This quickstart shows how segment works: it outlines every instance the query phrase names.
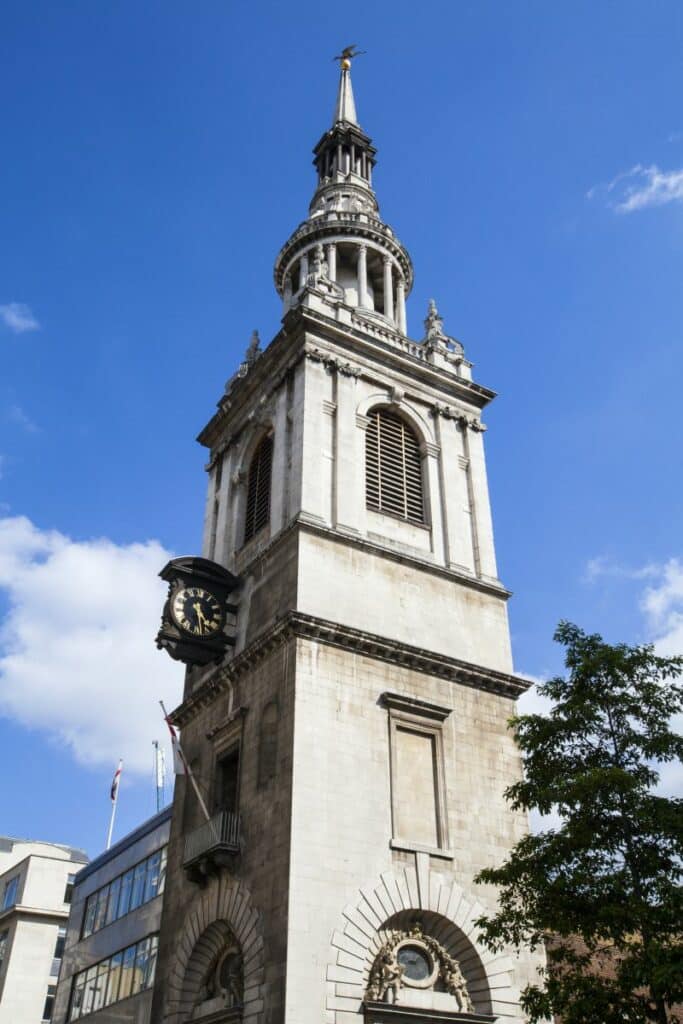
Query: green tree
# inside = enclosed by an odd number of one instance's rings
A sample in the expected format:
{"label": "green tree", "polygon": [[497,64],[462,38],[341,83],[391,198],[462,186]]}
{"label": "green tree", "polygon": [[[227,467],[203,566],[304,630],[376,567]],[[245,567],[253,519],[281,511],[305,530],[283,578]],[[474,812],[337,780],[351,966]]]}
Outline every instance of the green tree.
{"label": "green tree", "polygon": [[549,714],[521,715],[510,720],[523,758],[524,778],[507,789],[506,797],[514,808],[559,814],[559,824],[519,840],[502,866],[482,870],[476,880],[500,887],[497,914],[478,920],[482,939],[490,949],[547,945],[548,966],[522,994],[522,1006],[533,1024],[560,1014],[564,1024],[636,1024],[680,1021],[672,1007],[683,999],[683,802],[653,793],[659,778],[658,765],[683,759],[683,738],[672,730],[671,717],[683,708],[682,659],[657,657],[652,646],[611,645],[563,621],[554,636],[566,649],[567,678],[555,677],[537,688],[553,702]]}

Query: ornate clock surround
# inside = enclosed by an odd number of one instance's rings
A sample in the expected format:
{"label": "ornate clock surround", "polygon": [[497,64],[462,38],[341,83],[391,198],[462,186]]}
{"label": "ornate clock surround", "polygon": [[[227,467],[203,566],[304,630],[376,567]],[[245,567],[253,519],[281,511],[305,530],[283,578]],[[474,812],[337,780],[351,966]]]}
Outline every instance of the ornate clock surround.
{"label": "ornate clock surround", "polygon": [[[220,565],[208,559],[194,556],[182,556],[168,562],[158,575],[169,583],[169,590],[162,614],[161,627],[156,638],[156,644],[159,649],[165,649],[172,658],[188,665],[204,665],[221,660],[227,648],[235,645],[235,628],[226,622],[226,617],[237,613],[237,605],[227,600],[239,587],[242,581]],[[208,595],[214,607],[219,608],[220,626],[203,634],[189,631],[183,628],[174,605],[177,597],[185,590],[196,591]]]}

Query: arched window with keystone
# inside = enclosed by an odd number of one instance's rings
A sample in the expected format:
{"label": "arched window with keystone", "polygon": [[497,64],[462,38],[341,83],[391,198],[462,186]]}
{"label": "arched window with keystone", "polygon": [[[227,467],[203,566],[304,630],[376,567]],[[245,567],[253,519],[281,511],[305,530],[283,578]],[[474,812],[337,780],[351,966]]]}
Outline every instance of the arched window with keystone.
{"label": "arched window with keystone", "polygon": [[385,408],[377,408],[368,413],[369,423],[366,429],[366,505],[369,510],[391,515],[410,522],[424,524],[425,516],[422,471],[422,461],[419,438],[411,426],[396,413]]}

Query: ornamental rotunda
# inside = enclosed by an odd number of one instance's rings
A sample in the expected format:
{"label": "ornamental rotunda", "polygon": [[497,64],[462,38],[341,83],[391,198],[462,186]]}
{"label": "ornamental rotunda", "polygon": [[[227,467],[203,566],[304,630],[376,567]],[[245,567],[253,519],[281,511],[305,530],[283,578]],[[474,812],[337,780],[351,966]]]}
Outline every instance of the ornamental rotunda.
{"label": "ornamental rotunda", "polygon": [[[282,303],[282,323],[264,348],[256,331],[198,438],[208,456],[202,556],[173,560],[161,573],[171,583],[166,609],[196,610],[195,636],[188,619],[162,626],[162,646],[187,663],[182,703],[169,715],[181,738],[188,773],[177,777],[150,1024],[494,1024],[523,1024],[519,991],[536,976],[539,953],[490,952],[480,944],[475,919],[496,906],[496,892],[473,882],[481,868],[499,863],[527,829],[526,817],[505,802],[504,789],[520,777],[519,756],[507,723],[528,683],[513,672],[505,586],[497,569],[484,449],[485,411],[496,394],[476,380],[462,343],[448,333],[433,301],[416,336],[408,335],[406,305],[414,280],[409,252],[380,216],[375,189],[377,152],[359,123],[351,82],[352,47],[342,52],[334,120],[314,148],[315,188],[307,216],[275,258],[274,281]],[[118,1003],[116,1024],[147,1024]]]}
{"label": "ornamental rotunda", "polygon": [[389,226],[381,220],[372,182],[376,151],[358,123],[351,81],[350,67],[342,66],[338,94],[332,126],[321,138],[314,149],[317,184],[309,209],[309,217],[296,230],[280,251],[275,264],[275,283],[286,314],[306,286],[310,275],[324,279],[335,299],[406,333],[406,299],[413,284],[413,271],[409,255]]}

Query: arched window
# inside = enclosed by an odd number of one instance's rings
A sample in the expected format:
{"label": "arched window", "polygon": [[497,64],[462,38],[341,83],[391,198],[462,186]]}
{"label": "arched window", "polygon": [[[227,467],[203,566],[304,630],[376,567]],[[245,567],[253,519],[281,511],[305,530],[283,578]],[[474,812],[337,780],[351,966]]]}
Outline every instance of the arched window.
{"label": "arched window", "polygon": [[273,437],[271,433],[261,441],[253,455],[248,474],[244,539],[246,543],[269,522],[270,513],[271,468],[272,464]]}
{"label": "arched window", "polygon": [[409,425],[401,418],[385,409],[376,409],[369,413],[370,422],[366,431],[366,504],[369,509],[394,515],[412,522],[425,523],[422,479],[422,469],[418,438]]}

